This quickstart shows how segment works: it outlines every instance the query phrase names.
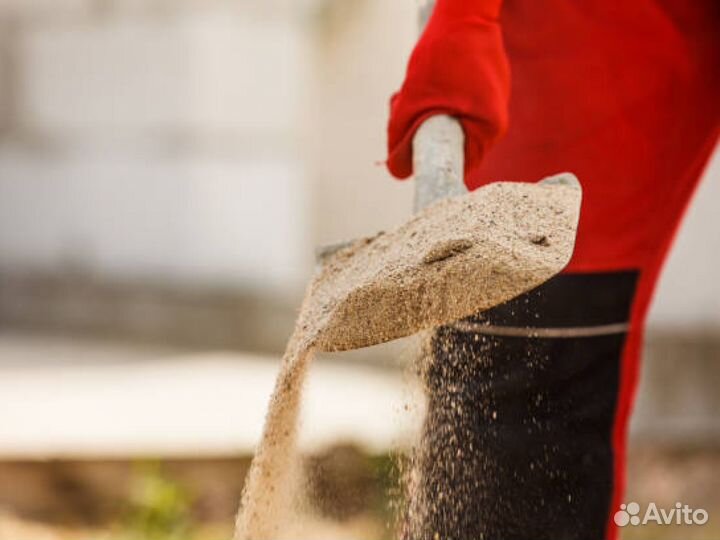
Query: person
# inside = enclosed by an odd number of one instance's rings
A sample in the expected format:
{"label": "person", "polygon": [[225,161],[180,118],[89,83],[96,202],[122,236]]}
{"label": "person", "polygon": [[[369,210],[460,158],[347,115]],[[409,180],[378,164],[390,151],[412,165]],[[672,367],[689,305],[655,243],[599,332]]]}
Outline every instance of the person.
{"label": "person", "polygon": [[465,183],[470,190],[492,181],[534,181],[560,171],[574,172],[584,189],[575,255],[563,273],[537,289],[457,325],[438,328],[432,341],[432,357],[426,367],[428,410],[423,436],[427,440],[413,497],[430,503],[419,506],[421,528],[405,528],[406,539],[499,540],[593,540],[618,538],[613,516],[623,502],[628,422],[637,384],[644,322],[663,261],[720,132],[720,2],[710,0],[439,0],[410,58],[403,86],[392,98],[388,131],[388,169],[399,179],[412,174],[412,136],[427,117],[444,113],[458,118],[465,134]]}

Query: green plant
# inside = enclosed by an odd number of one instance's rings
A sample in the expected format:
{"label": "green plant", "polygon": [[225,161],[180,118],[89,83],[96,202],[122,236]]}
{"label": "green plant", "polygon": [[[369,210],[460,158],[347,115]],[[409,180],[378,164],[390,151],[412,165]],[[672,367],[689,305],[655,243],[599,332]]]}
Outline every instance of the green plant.
{"label": "green plant", "polygon": [[182,486],[165,475],[159,463],[145,463],[138,465],[129,498],[127,515],[123,522],[121,538],[129,540],[190,540],[193,535],[194,524],[191,513],[192,497]]}

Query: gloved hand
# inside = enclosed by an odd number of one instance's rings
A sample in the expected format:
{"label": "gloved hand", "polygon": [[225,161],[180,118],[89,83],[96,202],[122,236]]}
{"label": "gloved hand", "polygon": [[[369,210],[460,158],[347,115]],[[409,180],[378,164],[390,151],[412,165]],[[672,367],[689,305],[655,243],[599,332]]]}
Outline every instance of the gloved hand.
{"label": "gloved hand", "polygon": [[498,18],[502,0],[437,0],[432,16],[410,58],[405,80],[400,91],[392,96],[388,130],[388,169],[396,178],[406,178],[412,174],[412,140],[416,130],[427,117],[437,114],[446,114],[457,117],[461,122],[465,135],[465,178],[479,165],[485,152],[506,130],[510,80],[508,63],[504,50]]}

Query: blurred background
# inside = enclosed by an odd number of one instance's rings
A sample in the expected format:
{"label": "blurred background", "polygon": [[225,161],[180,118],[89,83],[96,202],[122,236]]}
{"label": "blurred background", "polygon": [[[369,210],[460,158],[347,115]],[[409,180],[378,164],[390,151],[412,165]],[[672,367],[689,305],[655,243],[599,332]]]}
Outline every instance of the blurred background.
{"label": "blurred background", "polygon": [[[411,212],[413,184],[391,181],[383,166],[388,97],[398,87],[417,32],[417,1],[405,0],[0,0],[0,540],[88,538],[210,539],[227,537],[282,351],[313,264],[314,246],[367,234],[402,222]],[[650,501],[669,507],[678,501],[709,510],[710,525],[692,529],[693,538],[719,538],[712,520],[720,520],[720,279],[720,159],[716,154],[681,231],[652,310],[642,382],[632,430],[629,500]],[[313,368],[305,405],[302,437],[317,511],[314,538],[381,538],[387,536],[386,488],[393,483],[392,452],[410,442],[417,424],[417,400],[401,369],[412,356],[412,342],[321,358]],[[626,532],[625,538],[665,538],[673,529],[648,527]]]}

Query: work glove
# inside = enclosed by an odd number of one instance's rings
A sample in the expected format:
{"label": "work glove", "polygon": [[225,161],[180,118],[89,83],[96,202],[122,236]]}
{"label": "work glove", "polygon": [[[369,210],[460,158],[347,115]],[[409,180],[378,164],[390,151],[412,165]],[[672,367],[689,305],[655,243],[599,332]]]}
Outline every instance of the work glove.
{"label": "work glove", "polygon": [[506,130],[510,80],[509,67],[503,46],[499,18],[501,0],[437,0],[433,13],[409,60],[405,80],[400,90],[392,96],[388,129],[388,152],[387,167],[393,176],[401,179],[412,175],[412,140],[417,129],[430,115],[445,114],[459,118],[465,134],[465,181],[479,165],[485,153]]}

